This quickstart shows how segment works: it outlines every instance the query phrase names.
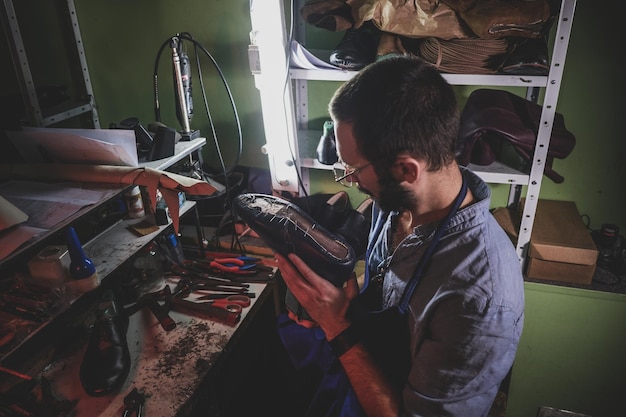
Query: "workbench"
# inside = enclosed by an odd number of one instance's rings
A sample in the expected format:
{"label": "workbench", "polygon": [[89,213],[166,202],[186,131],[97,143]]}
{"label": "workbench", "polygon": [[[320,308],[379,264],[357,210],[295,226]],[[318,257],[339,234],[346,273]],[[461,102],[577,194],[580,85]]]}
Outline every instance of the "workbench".
{"label": "workbench", "polygon": [[[121,416],[125,407],[124,399],[134,388],[146,395],[144,416],[157,417],[190,416],[200,408],[218,407],[212,399],[219,395],[210,391],[219,385],[218,391],[227,387],[219,381],[233,356],[232,352],[241,350],[238,344],[252,333],[264,335],[267,327],[273,324],[278,299],[273,280],[250,282],[250,292],[254,292],[250,306],[243,309],[240,320],[236,323],[229,324],[171,311],[170,315],[177,324],[173,330],[165,331],[148,308],[144,308],[130,315],[127,337],[132,363],[130,372],[121,388],[114,393],[101,397],[89,397],[81,386],[78,372],[90,333],[88,319],[99,299],[97,294],[107,288],[116,287],[124,282],[127,267],[135,257],[145,252],[151,241],[171,229],[172,224],[159,226],[153,232],[140,236],[131,232],[128,227],[148,219],[149,215],[142,219],[122,219],[83,244],[86,254],[93,259],[102,282],[101,287],[76,299],[64,310],[59,312],[29,335],[16,347],[0,358],[1,366],[38,380],[49,381],[53,399],[73,403],[70,415],[74,417]],[[1,262],[4,278],[8,278],[13,266],[25,266],[25,261],[58,235],[59,231],[91,214],[123,191],[125,187],[119,186],[111,189],[98,204],[85,207],[53,227],[35,240],[27,243]],[[151,168],[164,169],[200,150],[206,141],[203,137],[189,142],[178,142],[174,157],[144,164]],[[6,393],[6,388],[19,384],[20,378],[3,372],[0,376],[0,391]],[[195,203],[187,201],[180,209],[181,215],[195,209]],[[263,322],[261,326],[257,323],[261,315]]]}
{"label": "workbench", "polygon": [[79,379],[79,370],[86,345],[52,364],[42,375],[51,382],[53,391],[58,398],[76,401],[73,413],[76,417],[121,417],[125,407],[123,398],[135,388],[145,396],[144,416],[155,417],[187,416],[192,414],[195,407],[206,391],[203,387],[212,381],[206,381],[220,362],[226,360],[229,353],[249,327],[254,325],[255,318],[264,303],[274,303],[273,284],[251,283],[251,291],[256,294],[250,306],[243,310],[241,320],[233,326],[172,311],[169,315],[176,321],[176,328],[166,332],[147,308],[131,315],[127,337],[132,363],[129,375],[119,392],[102,397],[90,397],[84,392]]}

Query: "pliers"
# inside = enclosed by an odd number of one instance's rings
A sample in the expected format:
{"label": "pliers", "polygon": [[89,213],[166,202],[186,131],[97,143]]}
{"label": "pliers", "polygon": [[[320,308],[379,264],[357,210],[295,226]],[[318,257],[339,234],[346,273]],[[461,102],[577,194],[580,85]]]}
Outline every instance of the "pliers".
{"label": "pliers", "polygon": [[244,275],[255,274],[257,271],[257,259],[241,256],[239,257],[216,258],[208,262],[209,267],[215,270],[231,273]]}
{"label": "pliers", "polygon": [[248,291],[250,285],[245,283],[221,282],[214,282],[202,280],[195,280],[184,277],[180,277],[177,282],[175,287],[172,293],[173,297],[184,298],[190,295],[190,294],[199,290],[218,291],[231,294],[236,293],[243,293]]}
{"label": "pliers", "polygon": [[190,261],[186,261],[181,265],[189,271],[201,274],[209,271],[218,274],[251,275],[258,273],[257,260],[254,258],[245,257],[230,257],[196,260]]}

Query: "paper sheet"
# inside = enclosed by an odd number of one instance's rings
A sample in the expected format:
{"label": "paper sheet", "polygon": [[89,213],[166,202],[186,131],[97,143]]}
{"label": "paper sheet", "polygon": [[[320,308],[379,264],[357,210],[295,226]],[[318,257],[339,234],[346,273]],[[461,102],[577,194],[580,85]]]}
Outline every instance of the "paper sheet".
{"label": "paper sheet", "polygon": [[22,223],[28,220],[28,215],[4,198],[0,194],[0,231],[1,231],[17,224]]}
{"label": "paper sheet", "polygon": [[341,71],[342,69],[320,59],[315,56],[296,41],[292,41],[291,46],[291,66],[293,67],[305,69],[329,69]]}
{"label": "paper sheet", "polygon": [[17,226],[0,231],[0,260],[4,258],[31,239],[49,230],[86,206],[97,203],[108,195],[110,191],[100,191],[77,188],[70,185],[54,184],[39,182],[13,180],[0,184],[0,204],[5,206],[4,202],[23,213],[26,219]]}
{"label": "paper sheet", "polygon": [[20,131],[6,131],[7,135],[26,163],[33,163],[57,162],[64,163],[100,164],[137,167],[138,163],[135,135],[134,130],[112,129],[73,129],[51,128],[25,128]]}
{"label": "paper sheet", "polygon": [[174,228],[178,232],[179,220],[179,203],[178,192],[181,191],[191,195],[210,196],[219,191],[212,185],[207,182],[164,171],[148,168],[141,168],[101,165],[55,164],[6,164],[0,166],[0,179],[18,179],[42,181],[68,181],[80,183],[88,183],[141,185],[147,187],[151,201],[156,201],[156,191],[160,190],[169,209]]}

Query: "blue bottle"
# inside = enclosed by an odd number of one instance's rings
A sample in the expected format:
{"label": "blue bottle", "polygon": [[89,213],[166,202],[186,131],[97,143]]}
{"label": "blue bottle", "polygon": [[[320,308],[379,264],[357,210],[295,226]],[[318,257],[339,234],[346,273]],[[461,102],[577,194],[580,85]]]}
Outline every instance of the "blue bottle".
{"label": "blue bottle", "polygon": [[66,284],[66,288],[70,291],[70,295],[79,295],[95,288],[99,285],[96,268],[91,259],[87,257],[73,227],[69,227],[66,231],[66,242],[70,256],[69,274],[71,279]]}

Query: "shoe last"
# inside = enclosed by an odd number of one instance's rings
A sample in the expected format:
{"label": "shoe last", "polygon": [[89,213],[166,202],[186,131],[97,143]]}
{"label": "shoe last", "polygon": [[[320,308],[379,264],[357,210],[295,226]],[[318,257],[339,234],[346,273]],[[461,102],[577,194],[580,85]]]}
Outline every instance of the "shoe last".
{"label": "shoe last", "polygon": [[[274,196],[261,194],[249,193],[240,195],[233,200],[233,207],[237,213],[264,241],[268,246],[281,255],[286,256],[290,253],[295,253],[317,274],[339,287],[350,277],[355,265],[356,260],[353,249],[342,237],[334,234],[323,227],[296,205]],[[293,296],[287,291],[286,303],[289,310],[300,317],[308,318]]]}
{"label": "shoe last", "polygon": [[122,385],[129,373],[131,362],[126,336],[128,324],[125,316],[119,311],[112,291],[106,289],[96,310],[96,318],[80,368],[80,380],[85,391],[88,395],[96,397],[105,395],[117,389]]}

